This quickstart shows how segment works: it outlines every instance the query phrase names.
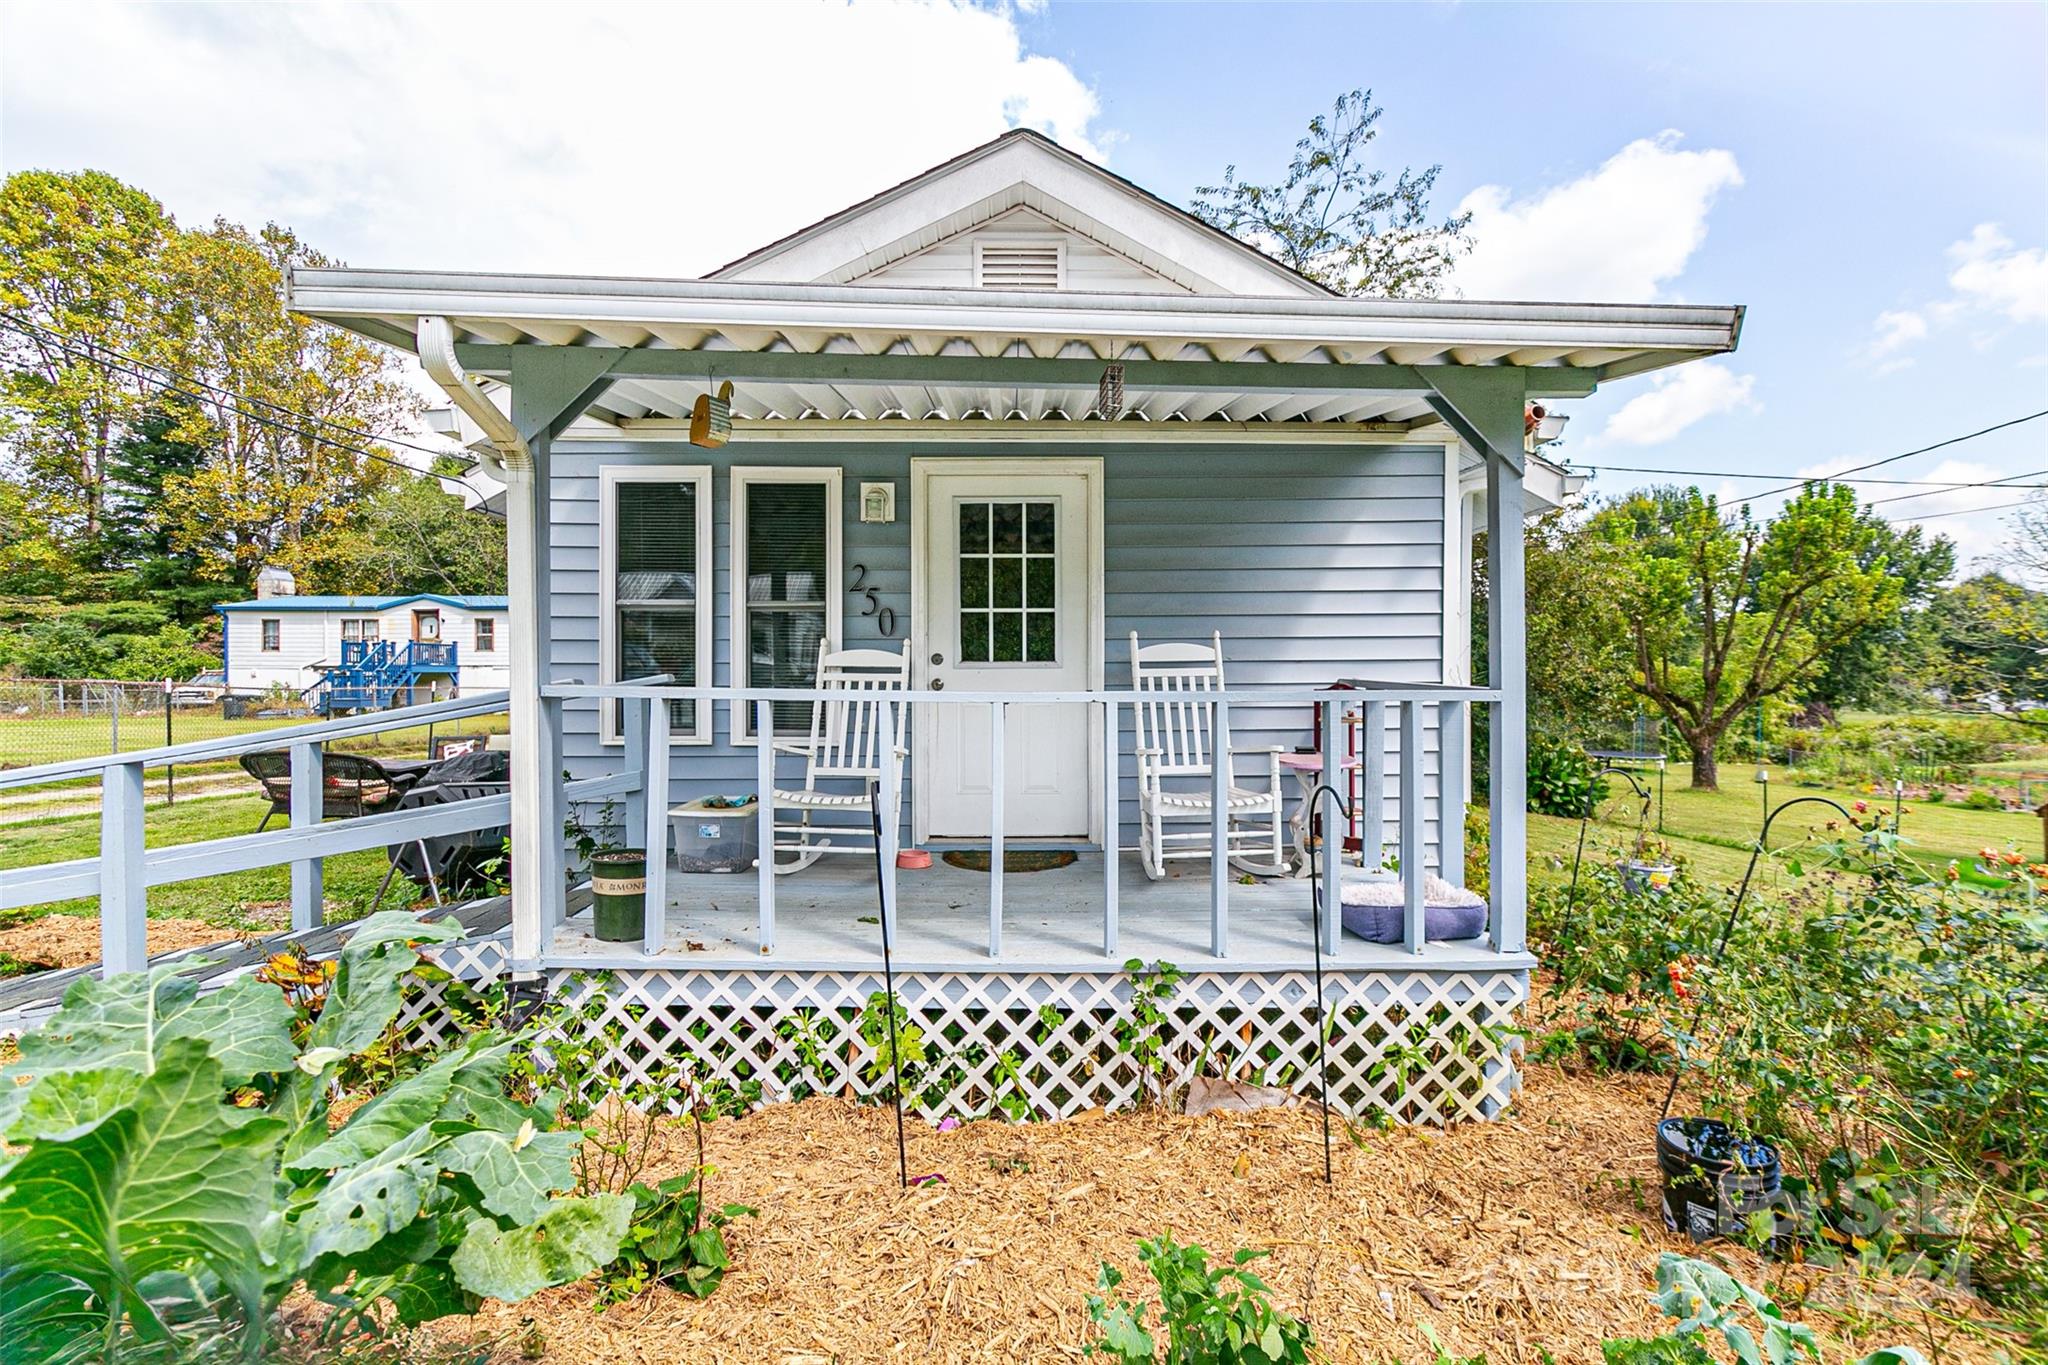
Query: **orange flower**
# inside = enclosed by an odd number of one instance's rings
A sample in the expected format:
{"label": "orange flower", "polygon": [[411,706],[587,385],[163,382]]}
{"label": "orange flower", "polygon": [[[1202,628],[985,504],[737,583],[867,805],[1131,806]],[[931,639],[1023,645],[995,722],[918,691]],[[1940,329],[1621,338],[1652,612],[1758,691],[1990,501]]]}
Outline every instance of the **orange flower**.
{"label": "orange flower", "polygon": [[2036,863],[2027,864],[2026,871],[2029,876],[2038,879],[2048,878],[2048,864]]}
{"label": "orange flower", "polygon": [[2017,866],[2024,862],[2024,856],[2018,853],[2009,851],[2000,856],[2002,860],[2007,866]]}
{"label": "orange flower", "polygon": [[1974,1076],[1974,1072],[1968,1068],[1959,1066],[1953,1069],[1952,1074],[1953,1078],[1960,1080],[1966,1080],[1970,1079]]}
{"label": "orange flower", "polygon": [[1958,880],[1960,875],[1959,868],[1956,862],[1951,861],[1946,870],[1946,879],[1952,882]]}

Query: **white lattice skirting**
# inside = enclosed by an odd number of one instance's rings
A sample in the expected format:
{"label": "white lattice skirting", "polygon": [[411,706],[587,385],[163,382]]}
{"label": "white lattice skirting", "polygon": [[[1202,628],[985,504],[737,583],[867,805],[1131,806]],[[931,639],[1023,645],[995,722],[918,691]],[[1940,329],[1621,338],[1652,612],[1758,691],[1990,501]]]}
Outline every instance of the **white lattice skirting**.
{"label": "white lattice skirting", "polygon": [[[1161,1089],[1171,1093],[1197,1074],[1229,1076],[1313,1096],[1317,1088],[1312,973],[1204,971],[1187,974],[1141,1019],[1130,978],[1120,973],[963,973],[905,973],[897,977],[906,1096],[925,1117],[978,1117],[994,1111],[1064,1118],[1089,1107],[1124,1108]],[[588,1025],[614,1035],[606,1060],[624,1082],[641,1082],[679,1111],[687,1068],[753,1105],[823,1093],[886,1101],[890,1091],[886,1042],[869,1043],[883,1028],[879,971],[647,970],[551,974],[550,994],[587,1005]],[[1328,1057],[1332,1106],[1354,1116],[1375,1110],[1409,1123],[1492,1118],[1517,1087],[1515,1013],[1529,995],[1525,972],[1325,971],[1325,991],[1333,1024]],[[502,940],[478,939],[451,945],[435,954],[450,974],[472,982],[497,976],[504,962]],[[409,1000],[402,1023],[429,1041],[443,1041],[456,1027],[439,1008],[440,990],[432,988]]]}

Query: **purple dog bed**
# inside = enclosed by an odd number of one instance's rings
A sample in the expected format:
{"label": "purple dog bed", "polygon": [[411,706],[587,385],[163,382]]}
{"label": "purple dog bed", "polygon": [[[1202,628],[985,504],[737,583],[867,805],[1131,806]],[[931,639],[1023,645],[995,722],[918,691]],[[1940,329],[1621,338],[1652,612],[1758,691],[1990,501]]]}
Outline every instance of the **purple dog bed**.
{"label": "purple dog bed", "polygon": [[[1347,904],[1341,907],[1341,922],[1345,930],[1371,942],[1389,944],[1403,942],[1405,908],[1400,906],[1354,905]],[[1484,904],[1467,906],[1425,906],[1425,940],[1430,941],[1470,939],[1485,933],[1489,910]]]}

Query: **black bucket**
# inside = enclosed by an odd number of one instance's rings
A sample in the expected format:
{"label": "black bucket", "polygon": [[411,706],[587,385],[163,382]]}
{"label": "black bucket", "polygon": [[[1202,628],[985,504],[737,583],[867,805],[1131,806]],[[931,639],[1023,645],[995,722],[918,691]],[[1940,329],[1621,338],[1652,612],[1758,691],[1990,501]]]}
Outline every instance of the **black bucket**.
{"label": "black bucket", "polygon": [[1662,1178],[1663,1217],[1668,1231],[1685,1233],[1693,1242],[1705,1242],[1717,1236],[1739,1236],[1749,1228],[1753,1214],[1770,1214],[1781,1201],[1781,1166],[1777,1149],[1758,1139],[1740,1139],[1727,1125],[1715,1119],[1697,1118],[1664,1118],[1656,1129],[1656,1150]]}

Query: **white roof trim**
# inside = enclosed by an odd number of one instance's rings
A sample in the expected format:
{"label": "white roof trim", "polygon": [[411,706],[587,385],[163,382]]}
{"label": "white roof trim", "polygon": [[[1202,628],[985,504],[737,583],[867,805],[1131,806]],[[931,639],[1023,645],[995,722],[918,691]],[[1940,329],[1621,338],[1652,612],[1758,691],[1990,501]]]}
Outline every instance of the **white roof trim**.
{"label": "white roof trim", "polygon": [[975,291],[859,285],[796,285],[747,282],[436,273],[323,268],[293,270],[288,293],[291,309],[410,350],[418,316],[446,316],[462,341],[722,350],[857,351],[1120,358],[1324,361],[1339,363],[1577,365],[1608,379],[1735,349],[1743,316],[1740,307]]}
{"label": "white roof trim", "polygon": [[1269,257],[1034,132],[1017,129],[710,273],[706,279],[742,281],[833,282],[851,279],[948,236],[999,200],[1004,208],[1026,205],[1199,292],[1329,298],[1329,292]]}

